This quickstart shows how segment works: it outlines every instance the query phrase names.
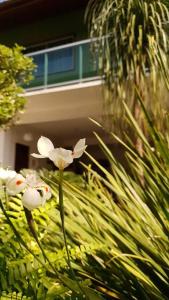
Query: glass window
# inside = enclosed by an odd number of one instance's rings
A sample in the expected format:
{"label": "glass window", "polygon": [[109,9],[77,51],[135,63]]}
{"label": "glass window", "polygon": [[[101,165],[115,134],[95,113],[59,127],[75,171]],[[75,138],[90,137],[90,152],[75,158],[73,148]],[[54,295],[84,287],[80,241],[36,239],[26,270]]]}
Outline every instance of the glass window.
{"label": "glass window", "polygon": [[44,75],[44,54],[40,54],[38,55],[32,56],[34,62],[36,66],[35,70],[35,74],[34,74],[36,78],[41,77]]}
{"label": "glass window", "polygon": [[73,57],[73,49],[71,46],[70,48],[66,48],[58,50],[53,51],[48,53],[48,73],[51,74],[59,73],[63,72],[70,71],[74,68]]}

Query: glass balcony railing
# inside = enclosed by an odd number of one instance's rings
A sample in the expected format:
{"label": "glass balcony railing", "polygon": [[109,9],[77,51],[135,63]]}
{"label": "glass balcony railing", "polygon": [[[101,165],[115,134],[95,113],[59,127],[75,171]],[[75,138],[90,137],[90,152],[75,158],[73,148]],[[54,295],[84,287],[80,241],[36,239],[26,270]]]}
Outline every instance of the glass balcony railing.
{"label": "glass balcony railing", "polygon": [[86,40],[84,41],[78,42],[56,47],[43,50],[36,52],[30,53],[26,56],[32,57],[36,66],[34,73],[34,78],[25,89],[34,89],[49,88],[47,87],[66,85],[78,82],[94,80],[98,77],[98,61],[94,57],[91,51],[91,40]]}

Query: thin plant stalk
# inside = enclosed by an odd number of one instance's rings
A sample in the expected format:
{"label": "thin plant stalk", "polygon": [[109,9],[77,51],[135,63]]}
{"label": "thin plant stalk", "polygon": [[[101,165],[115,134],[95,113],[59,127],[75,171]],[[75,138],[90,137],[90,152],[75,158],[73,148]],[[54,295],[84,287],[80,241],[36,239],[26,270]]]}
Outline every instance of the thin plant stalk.
{"label": "thin plant stalk", "polygon": [[53,266],[46,254],[38,238],[34,224],[34,221],[31,211],[30,211],[26,208],[24,206],[24,210],[27,221],[30,231],[32,234],[42,253],[44,257],[45,261],[47,261],[48,262],[50,266],[57,275],[58,275],[58,273],[54,267]]}
{"label": "thin plant stalk", "polygon": [[68,247],[66,237],[65,224],[64,211],[63,194],[63,190],[62,186],[63,180],[63,170],[59,170],[59,204],[60,212],[61,224],[63,235],[64,243],[66,251],[67,256],[67,260],[68,268],[69,266],[71,273],[72,271],[72,276],[74,272],[73,271],[71,265],[70,256]]}
{"label": "thin plant stalk", "polygon": [[46,268],[45,264],[35,255],[31,249],[29,249],[29,248],[25,242],[22,238],[12,222],[11,221],[4,207],[1,198],[0,201],[0,207],[3,213],[6,218],[6,219],[12,230],[16,236],[18,240],[18,241],[29,253],[33,255],[33,256],[42,266]]}
{"label": "thin plant stalk", "polygon": [[[60,278],[59,274],[52,264],[48,258],[41,245],[37,236],[36,230],[35,230],[33,222],[34,222],[31,212],[24,208],[25,214],[28,224],[30,230],[40,249],[43,255],[45,260],[48,261],[48,262],[50,266],[57,276],[61,283],[62,282],[64,284],[63,280]],[[13,231],[17,238],[19,243],[36,259],[48,272],[48,269],[44,263],[39,259],[27,245],[20,235],[19,233],[12,222],[11,221],[5,209],[1,200],[0,198],[0,207],[8,222],[8,223]],[[4,189],[5,201],[7,196],[6,189],[6,188],[4,188]]]}
{"label": "thin plant stalk", "polygon": [[[40,243],[37,236],[36,230],[35,230],[33,222],[34,222],[31,212],[24,207],[25,214],[28,224],[30,230],[40,249],[43,255],[45,260],[48,261],[48,262],[52,269],[57,275],[59,278],[58,273],[49,260],[44,251],[43,248]],[[2,210],[8,222],[14,233],[17,237],[19,241],[19,243],[25,247],[27,251],[33,255],[36,260],[40,263],[46,268],[45,264],[38,258],[34,255],[33,251],[30,250],[27,245],[21,237],[19,233],[11,221],[3,205],[1,199],[0,202],[0,207]],[[8,205],[9,205],[9,201],[8,196],[6,191],[6,187],[4,187],[4,190],[5,200],[7,204]]]}
{"label": "thin plant stalk", "polygon": [[[48,272],[48,269],[44,262],[39,259],[27,245],[20,235],[19,233],[10,219],[7,212],[3,205],[1,198],[0,201],[0,207],[9,225],[16,236],[19,244],[23,246]],[[57,276],[60,282],[62,282],[65,286],[65,283],[62,278],[60,278],[59,274],[55,268],[54,268],[43,249],[40,243],[35,230],[33,222],[34,222],[32,215],[30,211],[24,208],[25,214],[28,224],[30,230],[39,247],[40,248],[45,259],[49,264]],[[66,244],[66,249],[68,256],[69,262],[69,266],[72,273],[72,275],[76,282],[79,290],[80,290],[84,293],[81,286],[80,285],[76,279],[75,275],[71,267],[70,258],[70,257],[66,240],[66,236],[64,226],[64,208],[62,204],[61,214],[61,218],[63,226],[64,237],[64,241]],[[63,203],[63,195],[62,186],[59,189],[59,195],[61,195],[61,198],[59,199],[62,199],[61,203]],[[4,190],[5,202],[7,199],[6,186],[5,188],[4,186]],[[62,185],[62,181],[61,180],[61,185]]]}
{"label": "thin plant stalk", "polygon": [[72,276],[77,284],[78,288],[78,290],[79,288],[84,295],[84,292],[77,279],[76,278],[74,271],[72,268],[71,264],[70,255],[67,242],[66,235],[65,226],[64,209],[63,192],[63,170],[59,170],[59,206],[60,212],[61,224],[63,235],[64,243],[66,251],[67,259],[67,263],[72,275]]}

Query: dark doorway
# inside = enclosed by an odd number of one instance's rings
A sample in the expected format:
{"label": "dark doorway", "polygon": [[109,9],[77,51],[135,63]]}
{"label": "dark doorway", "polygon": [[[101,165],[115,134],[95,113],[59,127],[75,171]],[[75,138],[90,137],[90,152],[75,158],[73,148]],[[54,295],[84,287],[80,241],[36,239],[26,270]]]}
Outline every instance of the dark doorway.
{"label": "dark doorway", "polygon": [[22,144],[16,143],[15,154],[15,168],[16,172],[18,172],[22,169],[24,168],[28,168],[29,164],[29,146],[24,145]]}

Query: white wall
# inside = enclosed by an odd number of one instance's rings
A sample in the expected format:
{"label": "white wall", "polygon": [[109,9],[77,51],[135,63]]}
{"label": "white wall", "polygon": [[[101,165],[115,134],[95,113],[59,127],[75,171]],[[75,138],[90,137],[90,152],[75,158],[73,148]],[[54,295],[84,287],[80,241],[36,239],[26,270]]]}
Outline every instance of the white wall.
{"label": "white wall", "polygon": [[0,131],[0,162],[3,167],[6,167],[13,168],[14,164],[15,152],[15,144],[13,142],[12,132],[10,131]]}
{"label": "white wall", "polygon": [[[15,164],[15,149],[16,143],[18,143],[29,146],[30,152],[30,154],[34,152],[37,152],[37,149],[36,144],[39,137],[39,133],[34,133],[33,136],[33,140],[29,142],[25,141],[24,138],[24,134],[27,132],[16,127],[13,128],[7,131],[1,131],[0,134],[0,164],[5,168],[15,169],[14,168]],[[46,166],[46,162],[44,158],[43,160],[33,158],[33,157],[29,156],[29,167],[35,169],[41,168]]]}

